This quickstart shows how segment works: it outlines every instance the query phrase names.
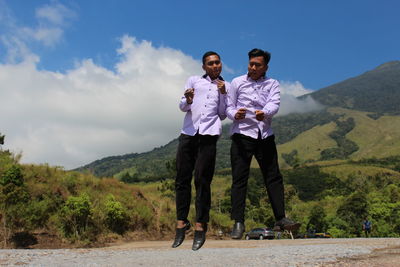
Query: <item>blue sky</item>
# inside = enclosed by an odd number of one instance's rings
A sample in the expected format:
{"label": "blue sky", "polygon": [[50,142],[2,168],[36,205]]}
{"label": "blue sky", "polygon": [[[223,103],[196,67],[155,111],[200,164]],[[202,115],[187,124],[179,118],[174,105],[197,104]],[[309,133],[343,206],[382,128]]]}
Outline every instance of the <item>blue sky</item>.
{"label": "blue sky", "polygon": [[[229,80],[246,72],[248,50],[257,47],[272,52],[269,75],[281,81],[283,94],[292,95],[322,88],[372,69],[385,62],[400,59],[400,18],[398,14],[400,2],[395,0],[307,1],[229,1],[138,1],[118,0],[114,1],[88,0],[82,1],[0,0],[0,100],[0,113],[9,115],[0,117],[0,132],[6,135],[6,148],[23,153],[23,161],[75,167],[105,156],[135,152],[142,152],[164,144],[179,134],[183,115],[177,111],[177,103],[185,80],[188,76],[202,73],[200,59],[205,50],[213,50],[219,52],[224,64],[224,78]],[[312,105],[308,103],[286,104],[283,100],[280,114],[285,114],[289,105],[304,110]],[[2,99],[10,99],[5,104]]]}
{"label": "blue sky", "polygon": [[5,2],[20,25],[35,24],[35,9],[46,4],[60,3],[71,9],[75,14],[74,18],[70,18],[62,40],[53,47],[36,47],[35,52],[41,55],[40,68],[61,71],[72,68],[75,60],[85,58],[92,58],[96,63],[111,69],[118,59],[115,50],[118,45],[118,38],[125,34],[133,35],[139,40],[149,40],[155,47],[164,46],[179,50],[199,60],[205,50],[214,50],[220,53],[226,65],[235,72],[225,74],[229,79],[246,71],[246,52],[255,47],[268,49],[273,55],[269,74],[281,80],[300,81],[305,87],[315,90],[371,69],[387,61],[399,59],[400,35],[400,18],[398,14],[400,2],[395,0],[311,1],[252,1],[250,5],[245,1],[131,1],[127,0],[107,1],[90,0],[80,1],[37,1],[14,0]]}

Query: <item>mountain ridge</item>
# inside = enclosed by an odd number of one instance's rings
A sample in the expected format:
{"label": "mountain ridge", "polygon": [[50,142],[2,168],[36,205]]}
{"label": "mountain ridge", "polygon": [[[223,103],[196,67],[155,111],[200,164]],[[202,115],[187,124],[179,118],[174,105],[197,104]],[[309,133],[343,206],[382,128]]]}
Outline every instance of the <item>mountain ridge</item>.
{"label": "mountain ridge", "polygon": [[[345,117],[349,118],[350,111],[342,114],[328,111],[333,108],[339,108],[361,112],[372,119],[377,120],[384,115],[400,115],[399,105],[400,101],[400,61],[389,61],[359,75],[323,88],[307,95],[299,97],[299,99],[310,96],[327,107],[327,109],[301,114],[295,113],[274,118],[272,126],[277,137],[276,141],[278,145],[289,144],[293,139],[315,127],[331,124],[330,129],[331,133],[325,134],[332,134]],[[174,139],[165,145],[143,153],[132,153],[119,156],[113,156],[100,159],[81,167],[75,170],[92,172],[98,176],[114,176],[120,178],[123,174],[136,175],[145,180],[151,177],[162,180],[167,172],[166,163],[174,159],[178,140]],[[230,168],[229,151],[230,144],[229,129],[230,125],[223,125],[223,132],[217,145],[217,169]],[[324,147],[330,158],[340,154],[338,144],[349,144],[354,143],[351,137],[355,135],[351,131],[342,134],[338,143],[330,139]],[[356,153],[360,149],[364,151],[364,156],[373,155],[373,152],[365,152],[362,147],[366,145],[361,142],[361,148],[354,147],[355,151],[350,151],[346,153]],[[361,125],[354,125],[355,129],[369,128]],[[283,149],[287,153],[292,153],[293,149]],[[318,132],[313,134],[318,138],[322,138]],[[314,151],[312,155],[318,156],[319,151]],[[380,149],[378,144],[375,149]],[[288,166],[283,160],[284,166]]]}
{"label": "mountain ridge", "polygon": [[372,70],[364,72],[363,74],[342,81],[308,94],[315,100],[324,105],[332,107],[333,106],[370,112],[393,114],[400,115],[400,110],[399,106],[400,100],[400,61],[391,61],[382,64]]}

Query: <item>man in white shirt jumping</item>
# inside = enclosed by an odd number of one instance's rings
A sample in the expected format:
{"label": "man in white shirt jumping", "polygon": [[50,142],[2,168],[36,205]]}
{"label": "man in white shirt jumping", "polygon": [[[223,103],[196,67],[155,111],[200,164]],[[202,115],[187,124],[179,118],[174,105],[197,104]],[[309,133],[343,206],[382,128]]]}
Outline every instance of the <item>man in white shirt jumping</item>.
{"label": "man in white shirt jumping", "polygon": [[211,192],[210,185],[214,174],[216,155],[216,143],[222,130],[222,121],[226,116],[225,112],[226,108],[226,95],[229,84],[225,82],[220,75],[222,70],[222,65],[220,57],[217,53],[210,51],[204,54],[202,60],[205,73],[203,76],[193,76],[189,78],[185,86],[185,90],[179,105],[181,111],[186,112],[180,137],[176,160],[177,166],[177,174],[175,183],[176,199],[177,222],[175,239],[172,246],[174,248],[179,246],[184,240],[186,231],[190,229],[191,225],[187,218],[190,207],[192,174],[194,169],[194,175],[196,194],[195,202],[196,214],[195,232],[192,249],[197,250],[201,248],[205,241],[211,203]]}
{"label": "man in white shirt jumping", "polygon": [[244,231],[245,207],[246,195],[251,161],[254,156],[259,164],[276,221],[274,230],[278,231],[285,230],[294,230],[299,228],[300,224],[292,221],[285,216],[284,199],[284,188],[282,176],[279,170],[278,158],[273,131],[271,127],[272,117],[278,112],[280,104],[280,87],[278,81],[266,76],[270,59],[270,53],[259,49],[253,49],[249,53],[248,73],[233,79],[228,95],[227,115],[233,122],[231,132],[232,136],[231,155],[232,176],[231,201],[232,206],[231,217],[235,222],[231,235],[232,239],[241,239]]}

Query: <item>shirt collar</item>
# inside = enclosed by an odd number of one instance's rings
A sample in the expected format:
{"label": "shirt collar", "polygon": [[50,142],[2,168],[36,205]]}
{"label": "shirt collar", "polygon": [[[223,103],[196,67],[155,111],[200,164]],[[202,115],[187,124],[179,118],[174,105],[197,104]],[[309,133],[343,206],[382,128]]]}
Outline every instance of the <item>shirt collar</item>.
{"label": "shirt collar", "polygon": [[252,77],[251,79],[247,73],[246,79],[247,77],[247,81],[255,82],[259,82],[264,81],[267,79],[266,74],[257,80],[253,80]]}
{"label": "shirt collar", "polygon": [[[210,81],[212,81],[210,77],[206,74],[205,74],[201,77]],[[223,77],[221,76],[219,76],[218,79],[222,81],[224,81]]]}

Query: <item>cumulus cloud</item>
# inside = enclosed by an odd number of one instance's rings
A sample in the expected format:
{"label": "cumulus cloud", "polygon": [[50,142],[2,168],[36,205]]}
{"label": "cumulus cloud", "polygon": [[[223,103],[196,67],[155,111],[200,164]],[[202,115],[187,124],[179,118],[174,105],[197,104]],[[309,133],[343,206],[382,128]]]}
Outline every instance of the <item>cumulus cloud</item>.
{"label": "cumulus cloud", "polygon": [[[0,42],[5,50],[0,65],[0,132],[6,135],[5,149],[23,153],[22,163],[46,163],[63,166],[68,169],[77,167],[103,157],[128,153],[148,151],[157,146],[163,145],[178,136],[184,114],[178,110],[178,102],[183,90],[184,81],[192,74],[202,74],[201,63],[177,50],[166,47],[154,47],[150,41],[140,41],[129,35],[121,36],[120,45],[116,52],[119,58],[113,69],[108,69],[96,64],[90,59],[79,60],[75,67],[63,73],[41,70],[36,67],[41,58],[30,50],[31,41],[47,46],[53,46],[63,39],[64,30],[70,20],[77,16],[73,11],[60,4],[55,3],[36,9],[37,26],[31,27],[22,27],[16,22],[7,6],[0,0]],[[282,82],[282,105],[279,115],[295,112],[309,111],[319,106],[311,99],[300,100],[295,97],[309,91],[298,82]],[[225,71],[233,74],[233,70],[225,65]]]}
{"label": "cumulus cloud", "polygon": [[63,37],[65,28],[69,25],[70,21],[77,17],[75,11],[59,3],[54,3],[37,8],[35,13],[36,21],[35,25],[28,27],[19,25],[15,19],[12,12],[5,3],[6,2],[0,0],[0,29],[1,33],[0,40],[0,44],[4,47],[6,52],[4,58],[9,63],[15,63],[27,60],[40,60],[29,48],[29,44],[36,43],[49,47],[53,47],[61,41]]}
{"label": "cumulus cloud", "polygon": [[36,9],[35,14],[38,21],[38,25],[33,28],[25,27],[21,29],[22,35],[30,37],[37,41],[42,43],[46,46],[53,46],[59,42],[62,38],[64,32],[64,28],[68,25],[71,20],[77,17],[76,13],[74,11],[59,3],[54,3],[50,5],[45,5],[41,7]]}
{"label": "cumulus cloud", "polygon": [[75,12],[71,9],[70,9],[59,3],[54,3],[50,5],[45,5],[41,7],[36,9],[35,14],[37,18],[55,25],[59,25],[61,26],[65,25],[68,21],[69,20],[74,18],[77,16]]}
{"label": "cumulus cloud", "polygon": [[293,82],[285,81],[280,81],[281,89],[281,104],[280,109],[278,115],[281,116],[286,115],[290,113],[302,113],[309,112],[317,110],[322,109],[323,106],[314,100],[311,96],[307,96],[303,98],[297,98],[300,96],[308,94],[312,92],[312,90],[306,88],[298,81]]}
{"label": "cumulus cloud", "polygon": [[303,86],[299,81],[292,82],[288,81],[282,81],[280,82],[281,90],[281,94],[284,95],[290,95],[296,97],[297,97],[314,92],[310,89],[308,89]]}
{"label": "cumulus cloud", "polygon": [[165,47],[156,48],[149,41],[139,41],[130,36],[123,36],[118,51],[120,58],[113,71],[94,64],[91,59],[81,61],[75,68],[63,73],[37,70],[35,60],[26,60],[17,64],[0,64],[0,114],[1,132],[6,135],[6,148],[23,153],[23,162],[46,163],[73,168],[103,157],[118,154],[147,151],[157,146],[163,145],[178,135],[184,114],[178,110],[178,102],[183,90],[183,86],[187,77],[196,73],[201,74],[201,63],[177,50]]}

